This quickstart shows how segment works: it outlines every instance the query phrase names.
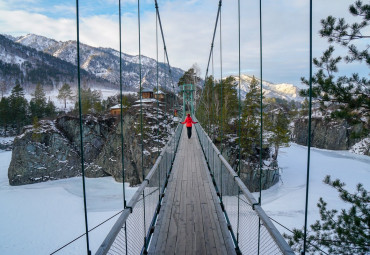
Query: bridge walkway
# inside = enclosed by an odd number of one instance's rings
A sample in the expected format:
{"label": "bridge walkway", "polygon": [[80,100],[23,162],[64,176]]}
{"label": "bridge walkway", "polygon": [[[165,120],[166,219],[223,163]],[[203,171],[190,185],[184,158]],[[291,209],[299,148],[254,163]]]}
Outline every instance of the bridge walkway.
{"label": "bridge walkway", "polygon": [[184,127],[174,164],[158,219],[149,248],[149,254],[175,254],[179,255],[184,254],[235,254],[234,246],[230,235],[228,231],[226,221],[222,213],[221,207],[206,164],[198,139],[195,128],[193,127],[193,135],[189,140],[186,133],[186,128]]}

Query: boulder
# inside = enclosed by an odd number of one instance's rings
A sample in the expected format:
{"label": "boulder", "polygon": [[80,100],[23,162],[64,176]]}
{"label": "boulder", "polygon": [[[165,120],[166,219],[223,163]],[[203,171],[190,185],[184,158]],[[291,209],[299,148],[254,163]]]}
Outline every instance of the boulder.
{"label": "boulder", "polygon": [[36,131],[30,126],[26,127],[22,135],[15,138],[13,145],[12,157],[8,171],[8,176],[10,185],[20,185],[58,179],[72,177],[80,175],[81,172],[79,162],[80,158],[78,154],[73,148],[70,143],[55,127],[55,123],[51,121],[42,121],[40,129]]}
{"label": "boulder", "polygon": [[[61,116],[54,121],[42,120],[35,126],[27,126],[21,135],[14,139],[12,157],[8,171],[9,183],[13,185],[20,185],[72,177],[81,175],[80,119],[73,116]],[[145,107],[144,111],[143,168],[141,167],[142,155],[140,120],[140,115],[137,107],[133,107],[125,112],[123,123],[124,143],[123,149],[125,173],[125,181],[133,185],[137,185],[143,181],[143,170],[145,175],[149,172],[158,157],[158,153],[165,145],[170,136],[171,129],[175,125],[162,110],[157,111],[155,107]],[[83,133],[85,177],[99,177],[111,175],[118,181],[122,182],[121,131],[120,121],[116,117],[108,116],[95,117],[90,115],[83,118]]]}

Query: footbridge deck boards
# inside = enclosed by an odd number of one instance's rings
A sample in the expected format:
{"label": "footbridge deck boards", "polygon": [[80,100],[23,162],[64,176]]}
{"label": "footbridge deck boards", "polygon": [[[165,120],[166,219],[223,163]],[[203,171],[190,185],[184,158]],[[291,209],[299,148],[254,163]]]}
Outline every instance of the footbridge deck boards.
{"label": "footbridge deck boards", "polygon": [[192,136],[189,140],[184,127],[178,150],[161,209],[149,248],[149,254],[235,254],[234,248],[216,193],[209,175],[205,160],[194,127]]}

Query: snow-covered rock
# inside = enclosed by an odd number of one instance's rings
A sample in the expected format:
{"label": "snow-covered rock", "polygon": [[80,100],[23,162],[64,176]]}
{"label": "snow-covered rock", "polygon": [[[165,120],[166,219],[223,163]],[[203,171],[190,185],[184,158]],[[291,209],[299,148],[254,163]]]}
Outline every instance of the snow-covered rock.
{"label": "snow-covered rock", "polygon": [[355,144],[350,148],[350,152],[357,154],[364,155],[366,155],[370,156],[370,138],[368,137],[361,140],[361,141]]}

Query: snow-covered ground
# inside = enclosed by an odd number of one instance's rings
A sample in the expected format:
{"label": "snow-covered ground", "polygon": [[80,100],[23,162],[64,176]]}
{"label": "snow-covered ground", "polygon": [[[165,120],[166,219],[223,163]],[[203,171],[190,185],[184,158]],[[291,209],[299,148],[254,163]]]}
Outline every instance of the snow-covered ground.
{"label": "snow-covered ground", "polygon": [[[0,254],[48,254],[85,232],[81,178],[76,178],[15,187],[8,185],[7,172],[12,152],[0,150]],[[329,208],[342,208],[346,206],[339,199],[336,191],[321,181],[329,174],[334,178],[338,178],[345,182],[349,190],[353,191],[357,183],[362,182],[366,189],[370,190],[370,157],[353,154],[347,151],[331,151],[312,148],[311,153],[311,167],[309,197],[309,213],[308,220],[310,224],[320,217],[316,205],[319,197],[323,197]],[[282,148],[279,157],[279,165],[283,168],[282,175],[282,181],[268,190],[262,192],[262,205],[268,215],[289,228],[302,228],[304,221],[305,187],[306,179],[307,147],[292,144],[287,148]],[[94,179],[86,179],[86,183],[88,198],[87,204],[88,210],[89,228],[93,227],[102,221],[120,211],[122,207],[122,184],[115,182],[111,177]],[[91,251],[95,252],[116,220],[117,217],[90,233],[90,241]],[[86,250],[85,238],[83,237],[72,245],[56,254],[85,254]],[[135,188],[127,188],[128,199],[134,194]],[[259,194],[254,194],[257,198]],[[283,232],[281,228],[277,228]]]}
{"label": "snow-covered ground", "polygon": [[[338,192],[322,182],[326,175],[330,175],[333,180],[338,178],[345,183],[348,190],[354,192],[358,183],[362,183],[367,190],[370,191],[370,157],[368,156],[354,154],[347,151],[335,151],[312,148],[310,170],[308,223],[311,224],[320,218],[318,209],[316,205],[321,196],[328,204],[328,208],[342,209],[350,206],[342,202],[338,196]],[[280,150],[278,159],[280,168],[282,166],[282,181],[267,190],[262,192],[262,206],[268,215],[289,228],[302,228],[304,224],[305,196],[306,188],[307,147],[295,144],[291,144],[291,146]],[[281,232],[287,232],[287,231],[276,225]],[[259,194],[254,194],[256,198]]]}
{"label": "snow-covered ground", "polygon": [[[12,151],[0,151],[0,250],[0,254],[49,254],[85,232],[84,213],[82,191],[82,177],[21,186],[10,186],[8,182],[7,171],[10,162]],[[115,182],[112,177],[93,179],[86,178],[88,221],[89,229],[122,210],[122,184]],[[117,216],[90,233],[90,247],[94,254],[115,222]],[[86,254],[86,240],[83,236],[78,241],[57,253],[58,254]],[[126,185],[127,201],[131,198],[137,188],[131,188]]]}

